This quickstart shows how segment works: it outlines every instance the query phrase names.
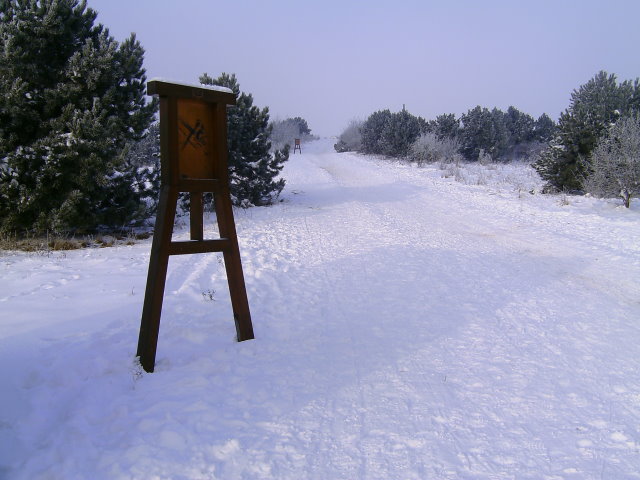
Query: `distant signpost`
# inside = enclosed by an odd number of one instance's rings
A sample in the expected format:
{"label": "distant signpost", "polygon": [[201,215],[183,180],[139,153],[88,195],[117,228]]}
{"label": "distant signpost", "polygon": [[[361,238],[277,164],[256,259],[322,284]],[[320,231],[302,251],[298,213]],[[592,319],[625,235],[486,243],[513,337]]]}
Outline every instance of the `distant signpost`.
{"label": "distant signpost", "polygon": [[294,141],[294,149],[293,153],[295,154],[296,148],[301,154],[301,143],[300,139],[297,139],[297,137]]}
{"label": "distant signpost", "polygon": [[[141,364],[146,372],[154,371],[160,321],[169,256],[173,255],[218,252],[223,253],[238,341],[253,340],[254,336],[240,256],[229,190],[227,155],[227,105],[235,105],[235,96],[228,89],[196,86],[153,80],[147,83],[147,94],[160,96],[161,188],[150,259],[137,352]],[[171,241],[178,197],[180,192],[188,192],[190,196],[190,241]],[[203,222],[203,193],[213,193],[220,238],[205,240]]]}

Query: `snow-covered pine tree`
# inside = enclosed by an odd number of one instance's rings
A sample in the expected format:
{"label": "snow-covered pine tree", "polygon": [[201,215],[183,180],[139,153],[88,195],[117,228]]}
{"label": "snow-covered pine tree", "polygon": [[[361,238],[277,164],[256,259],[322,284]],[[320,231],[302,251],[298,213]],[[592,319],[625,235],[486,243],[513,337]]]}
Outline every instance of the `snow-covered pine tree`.
{"label": "snow-covered pine tree", "polygon": [[623,116],[640,107],[640,86],[637,79],[633,82],[629,81],[618,83],[615,75],[601,71],[585,84],[572,92],[570,106],[561,115],[556,133],[551,141],[548,149],[543,152],[534,167],[547,183],[546,189],[552,191],[571,190],[582,190],[584,179],[589,170],[589,159],[597,141],[610,126]]}
{"label": "snow-covered pine tree", "polygon": [[463,127],[460,132],[461,152],[469,161],[478,161],[481,150],[490,155],[494,159],[499,159],[505,152],[508,147],[509,141],[509,132],[506,125],[504,112],[496,108],[491,111],[483,107],[478,106],[462,115],[461,120]]}
{"label": "snow-covered pine tree", "polygon": [[382,130],[380,139],[381,153],[388,156],[395,157],[407,157],[411,146],[425,129],[427,125],[425,120],[420,117],[416,117],[403,108],[403,110],[391,115]]}
{"label": "snow-covered pine tree", "polygon": [[556,131],[557,127],[556,123],[544,112],[535,122],[534,127],[534,139],[539,142],[547,144],[553,137]]}
{"label": "snow-covered pine tree", "polygon": [[243,207],[267,205],[272,203],[279,195],[285,184],[285,180],[278,177],[289,155],[289,145],[271,154],[269,141],[270,131],[268,106],[261,109],[253,105],[253,95],[241,92],[235,74],[222,73],[216,80],[205,73],[199,78],[201,84],[222,86],[231,89],[236,97],[236,106],[228,106],[228,138],[230,187],[233,203]]}
{"label": "snow-covered pine tree", "polygon": [[374,112],[367,119],[360,128],[360,151],[364,153],[385,155],[391,157],[404,157],[408,155],[411,146],[422,133],[427,130],[428,124],[423,118],[414,116],[404,108],[401,112],[391,113],[388,109]]}
{"label": "snow-covered pine tree", "polygon": [[131,142],[127,145],[125,157],[125,162],[130,165],[135,169],[135,181],[133,185],[134,190],[139,194],[142,201],[146,204],[149,216],[155,214],[159,198],[161,179],[160,150],[160,132],[159,123],[156,122],[151,125],[144,137],[137,141]]}
{"label": "snow-covered pine tree", "polygon": [[311,134],[311,130],[308,125],[307,121],[301,117],[296,117],[292,119],[286,119],[291,121],[299,126],[299,131],[301,136],[310,136]]}
{"label": "snow-covered pine tree", "polygon": [[510,146],[514,146],[520,144],[532,141],[534,137],[535,120],[529,115],[520,111],[515,106],[509,106],[504,115],[505,124],[509,135],[509,142]]}
{"label": "snow-covered pine tree", "polygon": [[435,120],[430,122],[431,131],[436,135],[439,140],[447,139],[453,139],[458,136],[460,128],[460,120],[453,113],[438,115]]}
{"label": "snow-covered pine tree", "polygon": [[145,75],[142,67],[144,52],[134,35],[121,44],[115,41],[101,24],[94,25],[97,13],[78,0],[7,0],[0,3],[0,151],[0,229],[14,231],[53,231],[91,230],[101,225],[120,226],[132,220],[140,209],[139,197],[131,187],[136,170],[124,161],[123,152],[126,143],[141,136],[150,123],[156,109],[156,103],[145,103]]}
{"label": "snow-covered pine tree", "polygon": [[392,115],[389,109],[373,112],[363,124],[361,128],[361,148],[362,153],[375,154],[381,154],[382,150],[381,139],[383,131],[390,120]]}

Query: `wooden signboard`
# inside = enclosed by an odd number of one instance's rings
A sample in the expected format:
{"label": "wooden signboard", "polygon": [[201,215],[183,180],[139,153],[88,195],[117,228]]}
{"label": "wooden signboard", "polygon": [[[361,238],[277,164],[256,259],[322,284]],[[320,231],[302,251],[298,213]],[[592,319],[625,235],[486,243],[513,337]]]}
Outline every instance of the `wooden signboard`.
{"label": "wooden signboard", "polygon": [[198,100],[186,99],[181,99],[177,102],[179,155],[178,164],[181,178],[191,178],[210,179],[215,178],[214,164],[211,160],[215,155],[213,148],[213,140],[211,136],[214,130],[215,122],[210,106]]}
{"label": "wooden signboard", "polygon": [[[161,188],[150,259],[137,352],[141,364],[146,372],[154,371],[160,321],[169,255],[217,252],[223,252],[238,342],[254,338],[229,191],[227,159],[227,105],[235,105],[235,96],[230,90],[217,87],[205,87],[152,80],[147,83],[147,94],[160,96]],[[190,241],[173,241],[172,236],[178,197],[181,192],[190,193]],[[202,194],[212,192],[220,238],[204,240]]]}

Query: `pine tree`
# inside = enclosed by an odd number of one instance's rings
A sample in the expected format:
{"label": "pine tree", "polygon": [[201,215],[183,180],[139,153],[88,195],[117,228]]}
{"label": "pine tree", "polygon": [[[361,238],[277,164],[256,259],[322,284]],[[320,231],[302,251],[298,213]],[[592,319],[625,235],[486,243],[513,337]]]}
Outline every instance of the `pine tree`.
{"label": "pine tree", "polygon": [[509,144],[509,132],[506,125],[504,112],[496,108],[492,110],[478,106],[461,116],[461,120],[463,127],[460,133],[461,151],[465,158],[472,161],[478,161],[481,151],[489,155],[494,159],[500,158],[505,152]]}
{"label": "pine tree", "polygon": [[375,154],[382,154],[383,150],[381,142],[382,133],[391,118],[392,113],[388,110],[377,111],[371,114],[363,124],[361,128],[361,143],[362,153]]}
{"label": "pine tree", "polygon": [[573,91],[569,108],[561,114],[557,131],[550,144],[549,148],[542,153],[540,158],[534,165],[539,174],[547,183],[547,190],[583,190],[583,181],[589,170],[589,159],[597,141],[609,127],[619,119],[621,115],[626,115],[640,106],[640,87],[637,80],[618,83],[615,75],[601,71],[585,84]]}
{"label": "pine tree", "polygon": [[531,116],[518,110],[517,108],[510,106],[505,114],[504,113],[505,124],[509,134],[509,144],[513,146],[534,140],[534,133],[535,121]]}
{"label": "pine tree", "polygon": [[302,136],[310,136],[311,134],[311,130],[308,125],[307,121],[301,117],[296,117],[292,119],[291,119],[293,123],[297,124],[299,128],[299,134]]}
{"label": "pine tree", "polygon": [[414,116],[404,109],[393,114],[388,110],[377,111],[370,115],[360,128],[360,152],[374,154],[380,154],[392,157],[405,157],[409,152],[411,146],[423,131],[427,130],[427,123],[423,118]]}
{"label": "pine tree", "polygon": [[268,107],[261,109],[253,105],[253,95],[241,92],[235,74],[222,73],[216,80],[205,73],[199,79],[203,85],[215,85],[230,88],[236,97],[236,105],[228,108],[228,138],[230,189],[233,203],[244,207],[266,205],[270,204],[278,197],[285,185],[285,180],[278,177],[289,155],[289,145],[271,154],[269,138],[271,133]]}
{"label": "pine tree", "polygon": [[127,142],[139,138],[148,127],[156,109],[156,102],[145,103],[145,75],[142,66],[144,51],[134,35],[121,44],[115,41],[101,24],[94,25],[97,13],[78,0],[8,0],[0,3],[0,149],[0,229],[16,231],[45,231],[92,230],[102,225],[115,226],[129,223],[140,211],[140,198],[130,184],[135,181],[135,168],[125,162],[123,153]]}
{"label": "pine tree", "polygon": [[436,117],[435,121],[432,122],[432,132],[436,135],[439,140],[449,139],[453,139],[458,136],[460,128],[460,120],[456,118],[455,114],[451,113],[452,114],[443,114]]}
{"label": "pine tree", "polygon": [[557,127],[556,123],[546,114],[543,113],[536,121],[534,125],[534,139],[539,142],[544,143],[548,143],[553,137],[556,131]]}
{"label": "pine tree", "polygon": [[395,157],[406,157],[411,146],[426,128],[426,122],[421,117],[416,117],[403,108],[403,110],[391,115],[382,130],[380,139],[381,153],[388,156]]}
{"label": "pine tree", "polygon": [[133,184],[134,191],[139,195],[141,199],[147,206],[148,216],[154,215],[159,198],[161,182],[160,147],[160,132],[159,123],[156,122],[151,125],[144,137],[137,141],[131,142],[127,145],[125,156],[125,161],[128,165],[132,166],[135,172],[135,180]]}

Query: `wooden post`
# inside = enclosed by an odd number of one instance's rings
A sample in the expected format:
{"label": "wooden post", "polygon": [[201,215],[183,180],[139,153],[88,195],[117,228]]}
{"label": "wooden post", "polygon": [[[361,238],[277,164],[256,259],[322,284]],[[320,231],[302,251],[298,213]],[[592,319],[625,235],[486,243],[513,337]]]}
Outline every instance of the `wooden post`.
{"label": "wooden post", "polygon": [[191,240],[204,240],[203,207],[203,194],[200,192],[190,192],[190,236]]}
{"label": "wooden post", "polygon": [[[147,83],[148,95],[160,95],[161,169],[161,190],[152,245],[137,351],[140,362],[146,372],[154,371],[161,314],[169,256],[173,255],[215,252],[222,252],[226,269],[238,342],[254,338],[253,330],[243,274],[229,190],[227,149],[226,106],[235,104],[235,97],[230,90],[217,87],[202,87],[153,80]],[[190,241],[179,242],[171,240],[179,192],[190,192]],[[204,192],[212,192],[220,235],[219,239],[205,240],[203,222],[203,196]]]}

